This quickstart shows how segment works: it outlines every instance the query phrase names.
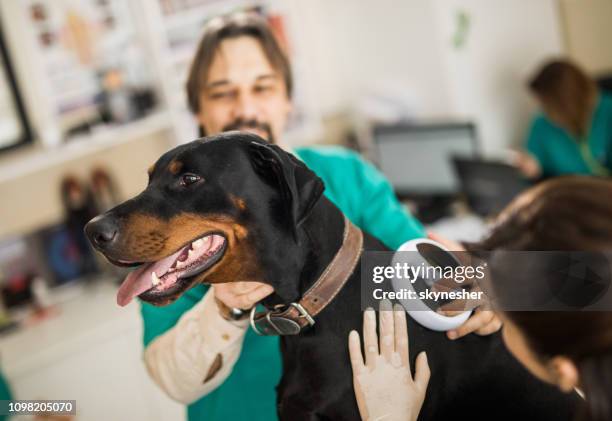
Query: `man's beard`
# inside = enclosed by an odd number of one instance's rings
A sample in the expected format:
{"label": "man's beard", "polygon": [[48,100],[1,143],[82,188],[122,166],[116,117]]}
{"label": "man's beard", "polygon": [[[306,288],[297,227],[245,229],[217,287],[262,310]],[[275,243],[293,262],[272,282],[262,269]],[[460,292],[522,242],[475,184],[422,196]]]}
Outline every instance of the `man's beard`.
{"label": "man's beard", "polygon": [[[271,126],[266,123],[260,122],[254,119],[248,120],[242,118],[238,118],[233,121],[222,128],[222,132],[233,131],[248,131],[248,129],[256,129],[265,133],[264,140],[270,143],[275,144],[276,142],[272,132]],[[203,127],[200,125],[200,134],[202,137],[207,135]]]}

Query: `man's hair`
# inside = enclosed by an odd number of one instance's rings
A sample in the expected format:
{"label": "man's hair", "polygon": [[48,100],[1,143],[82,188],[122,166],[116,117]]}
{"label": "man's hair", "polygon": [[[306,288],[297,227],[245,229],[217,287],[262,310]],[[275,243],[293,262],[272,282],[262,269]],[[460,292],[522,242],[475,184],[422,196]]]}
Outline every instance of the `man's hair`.
{"label": "man's hair", "polygon": [[246,13],[238,13],[217,17],[208,23],[199,44],[190,69],[186,85],[188,104],[191,111],[195,114],[200,111],[200,96],[207,80],[209,71],[214,57],[222,41],[228,39],[243,36],[249,36],[258,40],[264,52],[272,67],[282,75],[286,88],[287,94],[291,99],[293,84],[290,63],[273,32],[263,17],[253,11]]}
{"label": "man's hair", "polygon": [[542,102],[545,108],[553,111],[561,120],[562,125],[572,134],[579,137],[587,135],[590,127],[592,114],[597,96],[597,90],[595,82],[581,69],[575,64],[566,60],[556,60],[546,63],[528,83],[529,88]]}

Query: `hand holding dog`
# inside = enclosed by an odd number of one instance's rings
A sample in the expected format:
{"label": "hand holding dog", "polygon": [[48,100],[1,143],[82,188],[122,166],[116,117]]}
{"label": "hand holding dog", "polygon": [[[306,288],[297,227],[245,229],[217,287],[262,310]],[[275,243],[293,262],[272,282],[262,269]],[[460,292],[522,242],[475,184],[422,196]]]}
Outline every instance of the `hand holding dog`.
{"label": "hand holding dog", "polygon": [[230,283],[216,284],[212,286],[216,299],[229,308],[238,308],[244,310],[249,310],[258,302],[270,294],[274,291],[273,287],[267,284],[256,282],[228,282]]}
{"label": "hand holding dog", "polygon": [[[475,310],[473,315],[459,327],[453,330],[447,331],[447,337],[452,340],[460,338],[470,333],[474,333],[483,336],[492,334],[500,330],[503,324],[500,318],[492,311],[482,309],[480,307]],[[428,232],[428,238],[441,244],[451,251],[464,251],[464,248],[458,243],[446,239],[434,233]],[[445,314],[452,315],[458,313],[456,312],[449,312]]]}
{"label": "hand holding dog", "polygon": [[351,331],[349,338],[349,351],[353,374],[353,382],[360,415],[363,420],[386,420],[391,421],[408,420],[412,421],[417,419],[424,400],[430,376],[430,371],[425,352],[421,352],[416,359],[416,372],[413,380],[410,368],[406,313],[401,306],[392,311],[389,301],[381,303],[380,320],[380,342],[376,332],[376,316],[373,309],[369,309],[364,312],[363,331],[365,355],[365,365],[361,351],[360,336],[356,331]]}

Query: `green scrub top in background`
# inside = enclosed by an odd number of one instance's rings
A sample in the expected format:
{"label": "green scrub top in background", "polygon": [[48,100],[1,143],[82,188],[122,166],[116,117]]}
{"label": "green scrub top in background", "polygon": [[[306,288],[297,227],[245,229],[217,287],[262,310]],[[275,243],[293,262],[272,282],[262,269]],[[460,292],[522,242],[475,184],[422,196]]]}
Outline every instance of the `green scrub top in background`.
{"label": "green scrub top in background", "polygon": [[[7,383],[1,371],[0,372],[0,400],[11,400],[12,398],[11,392]],[[8,417],[6,416],[0,415],[0,421],[4,421],[8,419]]]}
{"label": "green scrub top in background", "polygon": [[538,115],[533,121],[526,145],[527,149],[537,160],[542,168],[542,177],[548,177],[573,174],[608,176],[612,174],[612,95],[601,94],[594,112],[589,133],[585,139],[576,139],[565,130],[549,120],[545,115]]}
{"label": "green scrub top in background", "polygon": [[[324,181],[326,197],[342,210],[353,223],[378,238],[392,249],[396,249],[407,240],[426,236],[423,226],[403,208],[396,198],[390,184],[378,170],[364,160],[356,153],[344,148],[327,146],[295,149],[294,153]],[[230,375],[223,384],[206,396],[188,406],[188,420],[193,421],[259,420],[268,421],[277,419],[275,388],[281,377],[281,360],[278,336],[258,336],[250,328],[246,335],[241,354]],[[185,293],[175,302],[165,307],[157,307],[141,302],[141,311],[144,323],[144,342],[145,346],[158,336],[174,326],[182,315],[203,298],[208,286],[198,285]]]}

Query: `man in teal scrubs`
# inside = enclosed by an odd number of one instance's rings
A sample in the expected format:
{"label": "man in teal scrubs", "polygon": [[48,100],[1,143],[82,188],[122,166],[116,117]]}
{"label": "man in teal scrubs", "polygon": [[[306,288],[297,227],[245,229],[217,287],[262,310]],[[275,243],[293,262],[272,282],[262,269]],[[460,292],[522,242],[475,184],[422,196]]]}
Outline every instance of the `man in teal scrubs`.
{"label": "man in teal scrubs", "polygon": [[[201,285],[193,288],[171,305],[160,307],[140,303],[144,326],[145,361],[152,377],[171,397],[188,404],[188,419],[193,420],[276,420],[276,401],[275,388],[282,373],[278,337],[259,337],[250,329],[246,331],[242,351],[230,372],[214,388],[194,397],[192,390],[215,380],[215,374],[227,361],[220,359],[190,387],[187,378],[207,354],[200,349],[207,346],[204,322],[188,318],[203,303],[208,287]],[[253,15],[235,15],[214,20],[208,25],[195,57],[187,84],[189,104],[206,134],[213,134],[228,130],[250,131],[284,147],[281,137],[291,111],[292,80],[288,60],[264,20]],[[342,210],[353,223],[380,239],[390,248],[395,249],[405,241],[426,235],[422,225],[405,211],[396,198],[389,183],[377,169],[357,154],[342,147],[321,147],[294,148],[293,153],[322,178],[326,186],[325,195]],[[254,285],[252,293],[239,295],[249,299],[238,304],[231,298],[239,296],[231,283],[215,286],[214,297],[228,307],[249,308],[270,292],[264,284]],[[486,334],[498,329],[499,321],[491,316],[478,315],[463,332],[476,331]],[[229,340],[230,336],[220,332],[219,336]]]}
{"label": "man in teal scrubs", "polygon": [[540,70],[530,83],[530,87],[544,111],[533,120],[526,144],[527,150],[536,162],[524,161],[523,166],[531,169],[526,171],[527,175],[547,177],[574,174],[609,176],[612,170],[612,97],[604,93],[599,93],[593,80],[574,64],[566,61],[553,61]]}

